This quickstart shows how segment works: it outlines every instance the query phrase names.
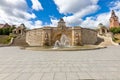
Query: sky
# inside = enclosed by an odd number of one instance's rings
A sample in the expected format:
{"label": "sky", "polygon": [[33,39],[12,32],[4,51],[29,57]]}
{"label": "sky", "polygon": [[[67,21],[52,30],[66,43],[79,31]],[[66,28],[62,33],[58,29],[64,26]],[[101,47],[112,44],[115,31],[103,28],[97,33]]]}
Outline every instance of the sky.
{"label": "sky", "polygon": [[111,15],[111,10],[114,10],[117,16],[120,18],[120,0],[0,0],[0,22],[1,24],[8,23],[12,25],[19,25],[22,23],[24,23],[26,26],[27,27],[31,29],[38,28],[40,28],[46,26],[56,27],[58,22],[60,18],[63,18],[65,21],[67,26],[69,27],[76,26],[80,26],[86,28],[95,28],[97,27],[99,23],[101,23],[106,26],[108,27],[109,25],[109,19]]}

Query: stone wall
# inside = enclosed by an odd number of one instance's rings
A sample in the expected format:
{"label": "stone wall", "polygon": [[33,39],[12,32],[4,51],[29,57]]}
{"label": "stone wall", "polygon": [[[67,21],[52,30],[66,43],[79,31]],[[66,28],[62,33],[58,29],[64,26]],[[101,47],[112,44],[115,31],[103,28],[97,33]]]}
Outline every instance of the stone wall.
{"label": "stone wall", "polygon": [[31,46],[54,46],[54,45],[56,41],[60,41],[62,35],[66,35],[66,36],[68,39],[71,46],[78,46],[86,44],[95,44],[97,41],[97,32],[95,30],[82,28],[80,26],[72,27],[67,27],[65,24],[64,20],[62,19],[60,19],[59,23],[58,21],[58,25],[57,27],[53,27],[47,26],[42,28],[36,29],[31,30],[26,33],[26,42]]}
{"label": "stone wall", "polygon": [[82,43],[85,44],[95,44],[97,41],[97,32],[95,30],[83,28],[82,31],[81,35],[82,37]]}
{"label": "stone wall", "polygon": [[77,46],[84,45],[82,43],[81,32],[82,28],[80,27],[74,27],[76,28],[72,28],[72,46]]}
{"label": "stone wall", "polygon": [[73,46],[78,46],[86,44],[95,44],[97,41],[97,32],[95,30],[82,28],[80,27],[71,28],[67,28],[66,30],[57,29],[57,28],[44,27],[44,28],[35,29],[31,30],[26,33],[26,42],[31,46],[46,46],[44,45],[49,46],[54,46],[55,42],[58,40],[60,40],[62,34],[65,34],[68,38],[70,42],[70,45]]}
{"label": "stone wall", "polygon": [[44,34],[43,36],[44,32],[42,29],[33,29],[35,30],[31,30],[26,33],[26,42],[31,46],[43,46],[43,38]]}
{"label": "stone wall", "polygon": [[44,27],[43,29],[43,33],[45,34],[41,34],[44,36],[42,36],[43,40],[43,42],[42,40],[43,45],[47,46],[51,46],[52,42],[52,28],[50,27]]}

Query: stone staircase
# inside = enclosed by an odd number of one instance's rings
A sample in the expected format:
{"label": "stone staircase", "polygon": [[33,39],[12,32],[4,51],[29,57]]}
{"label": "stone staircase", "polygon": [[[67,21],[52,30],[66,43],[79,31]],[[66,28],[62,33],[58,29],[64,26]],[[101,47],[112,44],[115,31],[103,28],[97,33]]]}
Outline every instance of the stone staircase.
{"label": "stone staircase", "polygon": [[12,46],[28,46],[28,43],[27,45],[25,38],[26,40],[26,34],[22,34],[24,35],[19,35],[15,38],[14,39],[11,45]]}
{"label": "stone staircase", "polygon": [[101,46],[110,46],[115,45],[119,45],[119,44],[114,42],[111,37],[109,37],[98,35],[99,39],[100,38],[104,40],[98,45]]}

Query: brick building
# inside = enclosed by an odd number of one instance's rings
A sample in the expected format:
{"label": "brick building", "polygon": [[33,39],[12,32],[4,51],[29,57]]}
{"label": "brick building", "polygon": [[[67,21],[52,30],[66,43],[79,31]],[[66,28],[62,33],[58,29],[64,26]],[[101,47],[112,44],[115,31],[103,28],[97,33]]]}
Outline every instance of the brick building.
{"label": "brick building", "polygon": [[111,14],[110,21],[110,27],[108,28],[119,27],[120,27],[120,25],[119,21],[118,16],[117,17],[115,13],[113,9]]}

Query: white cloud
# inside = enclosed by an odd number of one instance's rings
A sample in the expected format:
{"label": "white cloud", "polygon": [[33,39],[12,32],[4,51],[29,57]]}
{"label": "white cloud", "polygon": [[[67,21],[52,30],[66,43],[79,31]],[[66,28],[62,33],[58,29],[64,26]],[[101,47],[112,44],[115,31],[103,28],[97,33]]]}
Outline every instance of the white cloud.
{"label": "white cloud", "polygon": [[110,24],[109,20],[111,15],[111,10],[114,10],[119,19],[120,22],[120,13],[119,15],[120,11],[120,1],[114,1],[112,2],[111,2],[110,6],[111,4],[110,11],[108,12],[99,14],[99,15],[92,17],[87,17],[81,24],[81,26],[85,27],[94,28],[92,27],[97,27],[99,23],[101,23],[105,25],[107,27],[109,27],[109,22]]}
{"label": "white cloud", "polygon": [[38,11],[39,10],[43,10],[43,7],[42,7],[40,2],[37,0],[31,0],[32,4],[32,7],[33,9]]}
{"label": "white cloud", "polygon": [[73,14],[72,16],[63,17],[67,23],[67,25],[73,25],[71,26],[80,25],[81,21],[82,21],[82,17],[95,12],[97,9],[97,7],[93,5],[94,6],[89,6],[85,9]]}
{"label": "white cloud", "polygon": [[109,27],[109,22],[110,24],[109,20],[111,15],[111,10],[114,10],[119,19],[120,22],[120,13],[119,15],[120,11],[120,1],[114,1],[112,2],[111,2],[110,6],[111,4],[110,8],[110,12],[102,13],[96,16],[92,17],[87,17],[81,24],[81,26],[85,27],[94,28],[92,27],[97,27],[99,23],[101,23],[105,25],[107,27]]}
{"label": "white cloud", "polygon": [[106,26],[107,26],[108,28],[109,24],[110,13],[104,13],[100,14],[96,16],[92,17],[88,17],[83,21],[82,21],[80,25],[83,27],[90,28],[97,28],[99,23],[101,23]]}
{"label": "white cloud", "polygon": [[69,13],[75,13],[82,10],[88,8],[86,7],[93,5],[97,5],[95,4],[99,1],[97,0],[54,0],[55,3],[58,7],[59,12],[62,13],[66,14]]}
{"label": "white cloud", "polygon": [[111,6],[111,10],[120,10],[120,1],[118,0],[114,1],[112,1],[110,5]]}
{"label": "white cloud", "polygon": [[35,23],[34,28],[38,28],[42,27],[41,24],[42,26],[42,21],[39,20],[35,21]]}
{"label": "white cloud", "polygon": [[49,24],[50,23],[45,23],[44,27],[45,26],[56,27],[57,27],[58,23],[59,20],[56,18],[52,16],[50,16],[50,19],[51,23]]}
{"label": "white cloud", "polygon": [[35,23],[32,22],[31,19],[35,19],[36,17],[36,15],[35,14],[31,12],[30,14],[28,11],[28,6],[26,0],[11,0],[13,1],[9,0],[0,0],[0,23],[7,23],[17,25],[21,25],[19,24],[23,23],[29,28],[36,28],[36,26],[37,26],[40,27],[41,27],[42,23],[42,21],[41,24],[39,24],[39,26],[38,26],[38,24],[39,23],[40,23],[40,21],[38,22],[39,21],[35,21]]}
{"label": "white cloud", "polygon": [[82,17],[83,17],[89,14],[96,12],[99,8],[98,4],[97,6],[98,0],[54,0],[54,1],[57,6],[60,13],[65,14],[73,14],[71,16],[67,16],[63,17],[67,23],[67,25],[72,25],[72,26],[76,25],[80,25],[81,21],[82,21]]}
{"label": "white cloud", "polygon": [[51,24],[48,26],[56,27],[58,25],[58,21],[60,21],[54,18],[51,18]]}
{"label": "white cloud", "polygon": [[43,27],[42,24],[43,26],[42,21],[38,20],[34,21],[36,22],[30,21],[26,21],[24,24],[30,27],[28,28],[30,29],[39,28]]}
{"label": "white cloud", "polygon": [[[68,0],[54,0],[55,4],[57,5],[58,9],[61,14],[73,14],[70,16],[65,16],[63,17],[65,21],[66,21],[68,26],[71,25],[69,26],[79,25],[83,27],[92,28],[93,28],[97,27],[99,23],[101,23],[108,27],[109,27],[109,19],[111,15],[111,10],[115,10],[116,14],[119,18],[120,20],[120,2],[119,0],[111,2],[110,11],[105,13],[103,13],[93,16],[86,17],[86,18],[84,21],[82,18],[87,15],[95,12],[99,9],[99,5],[97,5],[98,1],[99,0],[70,0],[72,1]],[[53,22],[52,20],[53,23],[57,21],[57,20]]]}

